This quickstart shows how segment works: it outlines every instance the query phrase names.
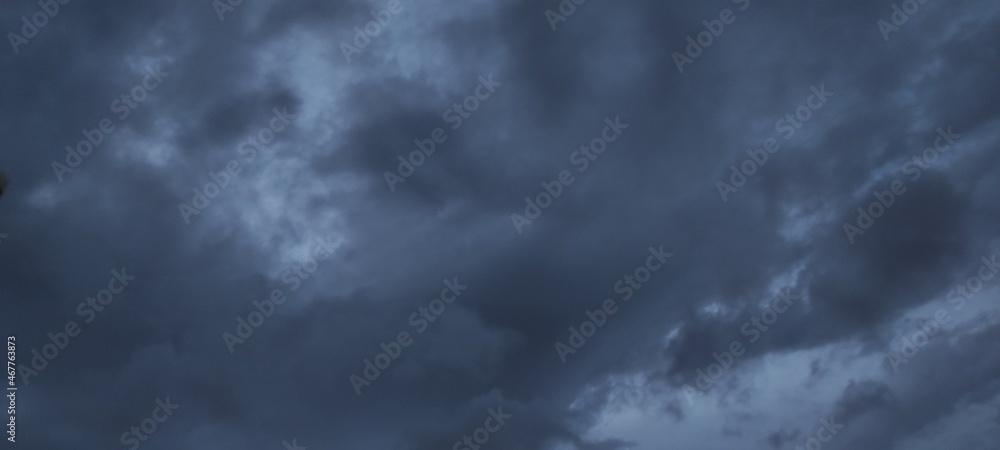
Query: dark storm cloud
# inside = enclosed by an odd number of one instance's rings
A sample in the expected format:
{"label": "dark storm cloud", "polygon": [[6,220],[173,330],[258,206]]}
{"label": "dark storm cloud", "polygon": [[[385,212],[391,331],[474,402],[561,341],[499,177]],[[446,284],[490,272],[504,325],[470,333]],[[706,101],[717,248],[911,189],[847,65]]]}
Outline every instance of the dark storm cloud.
{"label": "dark storm cloud", "polygon": [[[481,426],[493,407],[512,415],[486,446],[509,449],[794,448],[811,438],[824,414],[836,416],[846,428],[823,448],[917,448],[921,442],[963,442],[967,448],[990,448],[956,423],[983,416],[996,435],[996,356],[996,290],[984,289],[971,316],[937,337],[897,374],[887,370],[882,357],[908,329],[897,320],[936,303],[996,249],[997,133],[997,7],[989,1],[927,2],[886,42],[875,23],[893,14],[890,2],[583,2],[553,30],[544,11],[570,8],[568,1],[402,2],[402,8],[349,63],[340,47],[390,2],[243,2],[220,18],[210,1],[127,4],[72,0],[18,52],[0,52],[4,69],[1,168],[11,179],[0,205],[0,293],[4,301],[3,330],[17,335],[23,365],[71,320],[82,329],[19,393],[18,444],[26,448],[113,448],[166,397],[180,406],[140,448],[278,449],[294,438],[305,448],[448,449]],[[114,118],[116,129],[60,183],[51,167],[105,117]],[[554,348],[609,297],[621,308],[563,364]],[[841,229],[899,178],[908,188],[852,246]],[[715,187],[770,137],[782,146],[725,202]],[[681,392],[735,340],[747,349],[710,389],[689,402]],[[742,326],[786,287],[802,297],[752,344]],[[672,58],[727,7],[737,16],[681,74]],[[233,160],[243,169],[187,226],[178,210]],[[137,278],[89,323],[76,310],[123,266]],[[230,354],[223,338],[277,288],[288,297]],[[511,220],[564,169],[575,180],[519,234]],[[392,192],[384,177],[439,127],[447,140]],[[939,126],[961,134],[954,147],[912,181],[899,167],[932,145]],[[358,395],[350,380],[403,331],[414,341]],[[146,67],[159,65],[170,75],[124,119],[116,119],[110,105],[142,82]],[[675,254],[624,302],[617,282],[643,265],[650,245]],[[421,332],[411,319],[457,277],[468,289]],[[774,124],[797,111],[820,85],[835,93],[787,140]],[[617,117],[629,127],[581,170],[573,155]],[[482,75],[502,83],[455,129],[444,113],[474,93]],[[240,145],[267,125],[276,107],[295,118],[249,161]],[[305,278],[302,269],[317,237],[336,241],[334,253]],[[38,5],[4,6],[0,26],[15,32]],[[808,386],[762,377],[767,364],[801,369]],[[656,411],[651,423],[628,411],[638,404]],[[779,388],[816,401],[791,403]]]}

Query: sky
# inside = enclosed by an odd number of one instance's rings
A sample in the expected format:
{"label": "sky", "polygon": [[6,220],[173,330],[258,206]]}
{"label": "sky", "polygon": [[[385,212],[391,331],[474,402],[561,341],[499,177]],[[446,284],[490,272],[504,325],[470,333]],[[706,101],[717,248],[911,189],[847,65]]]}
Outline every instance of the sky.
{"label": "sky", "polygon": [[1000,436],[1000,237],[998,233],[1000,178],[1000,4],[990,0],[827,1],[385,0],[149,0],[141,2],[43,0],[2,3],[0,25],[8,45],[0,50],[0,170],[9,181],[0,201],[0,332],[7,341],[8,379],[3,448],[52,449],[333,450],[592,450],[995,449]]}

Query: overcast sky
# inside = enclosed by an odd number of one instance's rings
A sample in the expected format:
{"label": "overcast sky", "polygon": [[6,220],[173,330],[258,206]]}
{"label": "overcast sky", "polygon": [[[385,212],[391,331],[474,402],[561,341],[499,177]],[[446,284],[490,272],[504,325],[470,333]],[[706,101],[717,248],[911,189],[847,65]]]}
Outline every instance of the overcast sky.
{"label": "overcast sky", "polygon": [[1000,437],[1000,229],[1000,83],[1000,4],[993,0],[924,1],[600,0],[149,1],[44,0],[2,3],[0,25],[8,45],[0,50],[0,169],[10,182],[0,201],[0,331],[16,349],[16,439],[0,447],[25,449],[360,450],[590,450],[995,449]]}

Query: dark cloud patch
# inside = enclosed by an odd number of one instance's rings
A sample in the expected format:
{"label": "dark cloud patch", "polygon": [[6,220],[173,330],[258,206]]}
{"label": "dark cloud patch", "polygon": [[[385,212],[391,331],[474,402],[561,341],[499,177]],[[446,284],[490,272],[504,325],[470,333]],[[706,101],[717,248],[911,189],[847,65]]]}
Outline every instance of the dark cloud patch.
{"label": "dark cloud patch", "polygon": [[[820,417],[832,415],[846,425],[828,448],[990,448],[997,429],[996,286],[991,281],[897,372],[885,360],[929,309],[952,308],[946,297],[996,252],[997,168],[996,5],[982,0],[924,4],[885,42],[876,22],[891,19],[891,3],[849,2],[582,3],[552,31],[545,12],[573,2],[409,2],[348,62],[341,48],[390,2],[242,2],[220,20],[211,1],[118,4],[73,0],[17,52],[0,51],[3,69],[0,168],[11,181],[0,200],[0,330],[17,335],[19,361],[26,366],[72,320],[82,331],[19,390],[19,444],[27,449],[113,447],[165,397],[181,405],[140,448],[276,449],[293,439],[306,448],[411,449],[449,448],[482,426],[492,407],[513,414],[483,448],[526,449],[793,448],[813,437]],[[51,167],[105,117],[113,117],[112,102],[142,83],[147,66],[171,73],[61,182]],[[899,179],[908,189],[851,243],[842,228]],[[437,127],[448,136],[393,192],[384,178]],[[710,389],[689,400],[683,390],[736,341],[746,348]],[[737,15],[680,73],[674,59],[726,7]],[[250,161],[237,148],[268,124],[274,107],[297,117]],[[358,395],[351,383],[402,331],[414,339]],[[725,201],[717,188],[770,137],[780,144]],[[949,127],[962,136],[915,179],[903,168]],[[177,208],[214,182],[231,159],[242,166],[187,224]],[[454,129],[444,112],[475,93],[482,75],[503,83]],[[123,266],[137,278],[87,323],[86,305]],[[230,353],[223,333],[236,333],[276,288],[287,297]],[[800,297],[751,343],[745,329],[786,288]],[[557,351],[609,298],[618,306],[563,363]],[[540,196],[563,169],[574,175],[519,233],[511,218]],[[788,124],[821,86],[835,93],[787,138],[779,120]],[[0,27],[19,33],[21,17],[39,5],[0,6]],[[445,280],[457,280],[469,288],[437,314]],[[638,282],[652,246],[675,255]],[[628,124],[619,137],[600,143],[608,119]],[[320,237],[334,243],[323,261],[309,261]]]}

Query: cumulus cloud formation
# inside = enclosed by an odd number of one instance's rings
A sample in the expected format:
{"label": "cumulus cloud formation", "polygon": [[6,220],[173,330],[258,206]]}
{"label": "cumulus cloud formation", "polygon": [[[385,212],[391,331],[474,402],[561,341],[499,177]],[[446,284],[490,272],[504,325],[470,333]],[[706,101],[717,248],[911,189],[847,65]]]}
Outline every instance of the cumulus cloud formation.
{"label": "cumulus cloud formation", "polygon": [[993,449],[1000,438],[1000,241],[995,224],[1000,212],[999,4],[988,0],[839,2],[728,0],[701,2],[543,0],[164,1],[41,0],[0,5],[4,33],[0,167],[0,331],[8,343],[5,445],[25,449],[506,449],[545,450],[774,449]]}

